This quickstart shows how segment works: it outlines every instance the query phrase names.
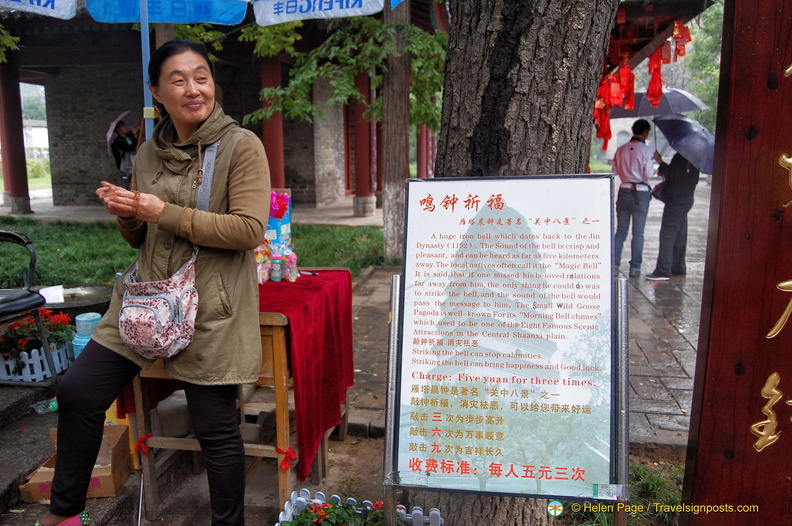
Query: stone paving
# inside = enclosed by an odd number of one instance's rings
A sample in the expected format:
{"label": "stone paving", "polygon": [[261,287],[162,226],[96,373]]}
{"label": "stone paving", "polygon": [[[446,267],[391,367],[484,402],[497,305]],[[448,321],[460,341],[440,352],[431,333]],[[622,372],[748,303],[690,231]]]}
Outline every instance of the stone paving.
{"label": "stone paving", "polygon": [[[695,204],[689,216],[688,275],[663,282],[648,281],[643,277],[629,279],[628,291],[630,352],[629,375],[630,443],[663,445],[682,449],[686,446],[696,358],[710,196],[710,183],[703,178],[697,187]],[[368,271],[356,280],[353,300],[355,365],[355,385],[350,391],[350,433],[378,438],[384,435],[388,353],[388,326],[392,275],[401,272],[398,267],[380,267]],[[382,225],[382,209],[377,210],[374,217],[358,218],[352,217],[352,198],[348,197],[330,208],[294,208],[293,219],[296,223],[365,224]],[[101,207],[53,207],[51,199],[45,197],[31,200],[35,220],[95,220],[110,219]],[[652,201],[645,234],[643,274],[652,272],[656,260],[662,203]],[[624,268],[629,257],[629,238],[625,244]],[[627,278],[623,268],[620,277]],[[0,214],[8,213],[0,206]]]}
{"label": "stone paving", "polygon": [[[695,206],[689,217],[688,276],[663,282],[646,281],[644,277],[628,279],[629,339],[629,394],[631,451],[673,452],[677,461],[684,461],[694,376],[708,219],[710,185],[703,179],[697,190]],[[385,434],[390,301],[392,276],[401,272],[399,267],[380,267],[367,270],[355,281],[353,293],[355,384],[350,391],[350,435],[380,438]],[[157,521],[145,524],[194,524],[196,511],[205,505],[206,497],[194,488],[206,486],[203,475],[195,475],[180,483],[184,488],[169,498],[168,509]],[[91,504],[91,514],[102,524],[127,524],[136,513],[139,479],[136,472],[125,483],[118,496],[112,499],[95,499]],[[352,218],[352,198],[347,198],[333,207],[322,209],[294,209],[294,222],[336,224],[382,224],[382,210],[370,218]],[[267,522],[261,518],[273,516],[276,488],[268,470],[260,469],[248,485],[248,519],[255,523]],[[53,207],[51,199],[45,197],[32,200],[33,219],[42,221],[57,220],[112,220],[101,207]],[[17,424],[5,425],[0,431],[6,446],[13,441],[9,437],[22,438],[18,430],[37,423],[43,431],[33,433],[42,461],[52,450],[45,429],[55,424],[36,415],[28,415]],[[647,223],[643,273],[652,272],[655,263],[662,204],[653,201]],[[14,513],[3,514],[0,523],[16,526],[25,526],[44,513],[41,505],[16,503]],[[17,473],[26,474],[38,464],[33,458],[30,465],[10,473],[0,469],[0,478],[9,489],[0,493],[0,501],[16,494]],[[7,387],[0,390],[0,414],[7,404],[5,399],[19,397],[33,390]],[[18,458],[32,458],[30,441],[20,445],[27,453]],[[7,459],[16,454],[4,447],[2,456]],[[370,449],[383,441],[365,442]],[[350,439],[352,453],[357,441]],[[0,215],[9,213],[0,205]],[[307,486],[314,491],[322,488]]]}
{"label": "stone paving", "polygon": [[[629,333],[630,344],[629,373],[630,442],[634,444],[665,446],[681,451],[686,447],[693,387],[709,208],[710,185],[703,178],[697,189],[695,205],[689,216],[688,275],[663,282],[649,281],[642,277],[628,279]],[[400,272],[400,268],[377,268],[357,281],[353,299],[356,383],[350,392],[351,411],[350,424],[357,434],[381,437],[387,381],[387,325],[392,275]],[[653,200],[647,224],[643,274],[653,271],[657,255],[662,204]],[[625,248],[624,267],[629,258],[627,242]]]}
{"label": "stone paving", "polygon": [[[697,188],[695,205],[689,216],[688,250],[687,255],[688,277],[676,277],[664,282],[649,281],[642,277],[629,279],[628,305],[630,350],[629,357],[629,379],[630,443],[652,443],[681,448],[686,448],[692,397],[705,259],[710,195],[710,184],[703,178]],[[656,262],[662,203],[652,201],[645,234],[644,263],[643,274],[653,271]],[[630,258],[625,245],[625,258]]]}

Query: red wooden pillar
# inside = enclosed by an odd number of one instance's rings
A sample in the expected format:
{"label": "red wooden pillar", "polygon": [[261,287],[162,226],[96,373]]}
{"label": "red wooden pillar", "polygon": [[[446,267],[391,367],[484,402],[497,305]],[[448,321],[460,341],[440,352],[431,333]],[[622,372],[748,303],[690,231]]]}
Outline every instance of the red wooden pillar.
{"label": "red wooden pillar", "polygon": [[433,178],[435,175],[434,169],[436,160],[437,148],[437,135],[434,131],[430,131],[429,144],[429,150],[428,173],[428,177]]}
{"label": "red wooden pillar", "polygon": [[725,1],[724,8],[723,41],[719,92],[715,160],[703,300],[683,499],[689,504],[715,507],[712,511],[683,515],[683,524],[728,526],[791,523],[792,479],[792,323],[787,322],[792,292],[786,284],[792,279],[792,208],[784,207],[792,198],[790,167],[779,163],[792,153],[792,134],[788,133],[792,115],[792,76],[785,78],[785,69],[792,73],[792,10],[788,0],[768,0],[761,2]]}
{"label": "red wooden pillar", "polygon": [[4,188],[10,202],[12,214],[27,214],[32,212],[28,190],[21,103],[19,87],[18,52],[10,51],[6,53],[8,61],[0,64],[0,144],[2,151],[2,161]]}
{"label": "red wooden pillar", "polygon": [[376,183],[377,205],[378,208],[382,208],[383,173],[383,166],[382,162],[383,156],[383,140],[382,123],[379,121],[376,125]]}
{"label": "red wooden pillar", "polygon": [[[269,164],[271,184],[272,188],[285,188],[285,161],[282,112],[278,112],[269,119],[263,122],[263,141]],[[277,57],[268,57],[261,60],[261,79],[262,87],[279,87],[281,83],[281,60]],[[267,102],[262,102],[263,107],[267,106]]]}
{"label": "red wooden pillar", "polygon": [[423,179],[428,178],[429,137],[428,128],[425,124],[420,124],[417,133],[416,147],[417,169],[417,177]]}
{"label": "red wooden pillar", "polygon": [[[359,217],[373,216],[376,206],[376,198],[372,187],[371,168],[371,127],[369,122],[363,117],[367,106],[357,101],[354,106],[355,154],[355,191],[353,201],[354,216]],[[355,78],[356,88],[370,101],[370,83],[368,74],[360,73]]]}

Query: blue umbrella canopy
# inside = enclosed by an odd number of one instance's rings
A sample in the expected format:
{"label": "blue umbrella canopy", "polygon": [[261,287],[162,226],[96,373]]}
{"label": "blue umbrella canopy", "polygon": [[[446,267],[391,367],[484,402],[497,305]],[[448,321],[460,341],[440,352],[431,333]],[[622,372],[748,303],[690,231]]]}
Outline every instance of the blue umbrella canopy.
{"label": "blue umbrella canopy", "polygon": [[687,159],[703,173],[712,174],[713,168],[714,146],[714,136],[699,122],[686,116],[675,114],[661,115],[653,119],[656,126],[663,134],[671,147]]}
{"label": "blue umbrella canopy", "polygon": [[650,101],[646,97],[646,91],[635,92],[634,108],[628,111],[622,107],[613,107],[609,115],[612,119],[629,117],[634,118],[644,116],[661,115],[694,111],[701,111],[709,108],[707,105],[690,92],[681,89],[675,88],[664,87],[662,99],[657,107],[651,105]]}

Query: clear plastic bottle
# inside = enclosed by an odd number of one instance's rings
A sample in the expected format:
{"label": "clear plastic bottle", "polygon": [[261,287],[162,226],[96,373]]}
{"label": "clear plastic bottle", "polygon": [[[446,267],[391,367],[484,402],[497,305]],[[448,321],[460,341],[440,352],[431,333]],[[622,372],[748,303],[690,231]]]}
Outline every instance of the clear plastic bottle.
{"label": "clear plastic bottle", "polygon": [[58,406],[57,398],[51,398],[53,399],[44,400],[36,402],[30,406],[39,414],[42,415],[50,413],[57,412]]}

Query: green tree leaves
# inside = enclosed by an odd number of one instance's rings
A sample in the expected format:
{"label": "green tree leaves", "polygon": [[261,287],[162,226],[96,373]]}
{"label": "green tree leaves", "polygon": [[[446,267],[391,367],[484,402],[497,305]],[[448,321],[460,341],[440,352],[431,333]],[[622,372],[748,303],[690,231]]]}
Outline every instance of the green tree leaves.
{"label": "green tree leaves", "polygon": [[[406,51],[412,59],[410,124],[424,123],[437,130],[440,123],[439,95],[442,89],[443,69],[447,39],[445,34],[438,32],[431,34],[409,25],[385,24],[380,20],[372,17],[356,17],[347,19],[332,20],[329,24],[329,35],[319,46],[306,53],[300,53],[295,50],[287,30],[278,35],[271,34],[268,28],[251,27],[244,30],[241,38],[256,42],[256,54],[263,57],[285,52],[297,58],[286,86],[264,88],[261,93],[261,99],[267,105],[244,117],[244,124],[256,123],[269,118],[276,112],[283,112],[285,117],[312,121],[315,116],[321,117],[320,111],[311,101],[311,89],[318,78],[325,78],[333,89],[329,103],[346,103],[353,100],[369,105],[363,94],[355,87],[355,77],[361,73],[368,74],[375,89],[381,86],[388,55],[396,53],[396,28],[403,29],[407,39]],[[381,114],[381,98],[377,98],[369,107],[369,116],[378,119]],[[301,23],[294,23],[295,34]]]}
{"label": "green tree leaves", "polygon": [[0,63],[7,61],[6,54],[6,50],[18,50],[19,37],[13,37],[0,23]]}

